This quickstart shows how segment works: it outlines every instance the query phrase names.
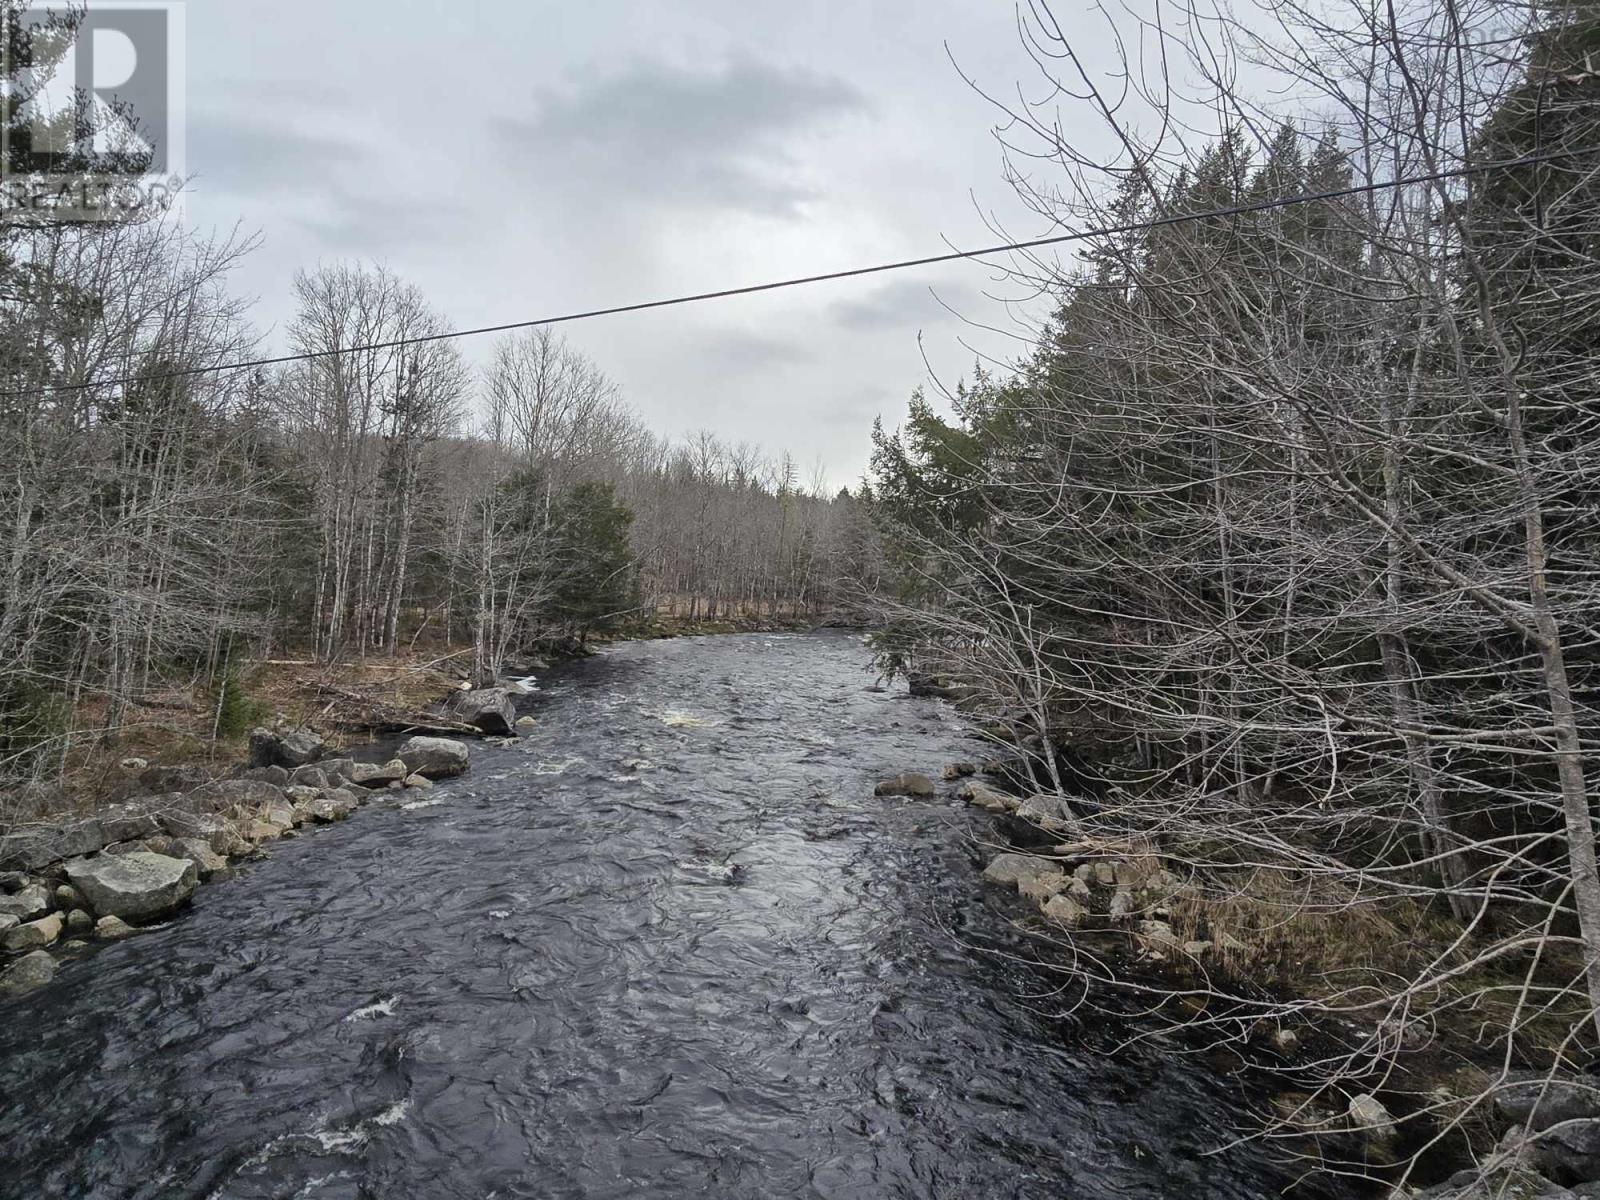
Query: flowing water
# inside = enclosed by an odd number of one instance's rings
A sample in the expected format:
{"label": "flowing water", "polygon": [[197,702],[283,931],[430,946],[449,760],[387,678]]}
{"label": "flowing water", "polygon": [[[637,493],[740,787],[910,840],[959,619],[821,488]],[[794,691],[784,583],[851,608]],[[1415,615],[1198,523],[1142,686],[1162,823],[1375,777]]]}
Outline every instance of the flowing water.
{"label": "flowing water", "polygon": [[956,803],[873,799],[874,780],[976,753],[945,706],[874,691],[859,638],[825,633],[626,644],[550,678],[529,701],[540,727],[514,748],[475,747],[472,772],[433,791],[385,797],[346,822],[289,842],[197,894],[193,907],[160,929],[67,962],[47,990],[0,1004],[0,1195],[7,1197],[1065,1197],[1265,1197],[1284,1182],[1247,1149],[1201,1157],[1229,1139],[1240,1103],[1200,1062],[1156,1045],[1119,1048],[1104,1026],[1061,1014],[1043,973],[971,946],[1017,949],[1021,902],[979,882],[968,816]]}

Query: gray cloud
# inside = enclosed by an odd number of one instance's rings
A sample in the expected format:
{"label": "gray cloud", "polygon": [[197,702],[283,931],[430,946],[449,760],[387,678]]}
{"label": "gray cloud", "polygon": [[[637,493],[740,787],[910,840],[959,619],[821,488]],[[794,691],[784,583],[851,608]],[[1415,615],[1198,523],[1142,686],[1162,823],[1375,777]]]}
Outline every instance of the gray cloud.
{"label": "gray cloud", "polygon": [[812,191],[794,178],[793,138],[837,117],[866,109],[866,97],[851,85],[830,77],[746,61],[704,75],[656,63],[642,63],[623,73],[558,95],[546,94],[532,118],[499,117],[491,125],[501,149],[522,169],[553,181],[577,176],[594,201],[609,194],[684,207],[740,211],[767,216],[792,216]]}
{"label": "gray cloud", "polygon": [[190,112],[187,119],[188,165],[203,186],[240,194],[271,192],[305,193],[322,190],[330,175],[361,167],[371,154],[356,138],[343,139],[304,129],[271,126],[253,119],[227,116],[217,112]]}
{"label": "gray cloud", "polygon": [[814,353],[798,340],[789,340],[741,331],[726,331],[709,334],[704,340],[704,353],[706,361],[719,363],[735,370],[758,370],[811,362],[815,357]]}
{"label": "gray cloud", "polygon": [[933,284],[907,276],[882,286],[856,299],[841,301],[829,306],[828,315],[837,324],[859,329],[881,329],[918,327],[937,320],[952,321],[956,319],[952,314],[967,314],[984,311],[980,296],[970,288],[945,283]]}

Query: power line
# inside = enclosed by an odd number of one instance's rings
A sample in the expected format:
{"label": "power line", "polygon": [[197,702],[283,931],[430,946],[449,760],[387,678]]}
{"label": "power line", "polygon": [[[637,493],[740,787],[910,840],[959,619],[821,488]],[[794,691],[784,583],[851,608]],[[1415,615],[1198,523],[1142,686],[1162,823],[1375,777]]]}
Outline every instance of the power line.
{"label": "power line", "polygon": [[95,388],[260,368],[509,332],[743,296],[1072,243],[1098,237],[1114,236],[1204,220],[1244,215],[1304,204],[1347,198],[1395,188],[1442,181],[1544,163],[1596,152],[1592,149],[1569,149],[1319,192],[1253,202],[1196,213],[1188,213],[969,250],[965,250],[731,288],[506,323],[330,349],[258,358],[208,366],[198,366],[152,374],[136,374],[95,381],[0,393],[0,398],[20,398],[41,390],[45,394],[75,392]]}

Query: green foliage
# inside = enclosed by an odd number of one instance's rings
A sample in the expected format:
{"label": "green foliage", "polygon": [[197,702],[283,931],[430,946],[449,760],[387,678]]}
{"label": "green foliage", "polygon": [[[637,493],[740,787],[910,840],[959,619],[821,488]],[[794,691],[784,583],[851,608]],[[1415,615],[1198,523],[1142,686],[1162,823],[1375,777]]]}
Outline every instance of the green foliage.
{"label": "green foliage", "polygon": [[236,668],[230,668],[220,681],[215,700],[216,736],[227,741],[242,737],[266,718],[270,710],[264,703],[248,695]]}
{"label": "green foliage", "polygon": [[575,628],[582,634],[610,629],[638,608],[637,568],[630,548],[629,533],[634,517],[632,511],[616,501],[612,485],[590,481],[575,486],[559,499],[553,511],[553,533],[557,549],[558,575],[551,611],[554,618]]}

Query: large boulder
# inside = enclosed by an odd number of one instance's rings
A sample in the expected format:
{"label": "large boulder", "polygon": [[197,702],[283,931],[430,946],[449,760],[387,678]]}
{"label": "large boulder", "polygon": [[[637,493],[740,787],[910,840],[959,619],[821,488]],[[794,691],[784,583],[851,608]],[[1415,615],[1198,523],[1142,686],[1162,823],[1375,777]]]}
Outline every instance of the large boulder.
{"label": "large boulder", "polygon": [[1506,1121],[1521,1125],[1530,1132],[1539,1132],[1561,1122],[1583,1118],[1600,1117],[1600,1084],[1582,1079],[1554,1077],[1539,1072],[1526,1072],[1514,1075],[1494,1093],[1494,1103],[1497,1114]]}
{"label": "large boulder", "polygon": [[454,740],[419,736],[411,738],[397,750],[397,758],[408,768],[400,777],[402,781],[409,775],[416,774],[429,779],[442,779],[462,774],[468,767],[470,755],[466,744]]}
{"label": "large boulder", "polygon": [[42,950],[36,950],[15,961],[0,977],[0,994],[18,995],[48,984],[54,976],[56,969],[56,962],[50,954]]}
{"label": "large boulder", "polygon": [[259,768],[275,766],[292,769],[314,762],[326,752],[326,744],[320,736],[308,730],[302,729],[277,732],[265,729],[258,729],[252,732],[250,739],[250,766]]}
{"label": "large boulder", "polygon": [[86,898],[97,916],[115,916],[126,921],[150,920],[165,915],[189,899],[198,882],[198,870],[193,861],[145,852],[137,852],[115,857],[103,856],[69,862],[66,869],[69,880]]}
{"label": "large boulder", "polygon": [[109,842],[100,820],[90,819],[63,824],[45,824],[19,827],[0,839],[0,869],[34,872],[62,859],[95,853]]}
{"label": "large boulder", "polygon": [[1539,1169],[1558,1182],[1577,1183],[1600,1179],[1600,1118],[1582,1118],[1569,1120],[1548,1127],[1537,1135],[1530,1148],[1534,1162]]}
{"label": "large boulder", "polygon": [[504,688],[485,688],[458,693],[450,698],[446,705],[447,714],[461,723],[473,725],[489,735],[508,736],[514,734],[517,719],[509,691]]}

